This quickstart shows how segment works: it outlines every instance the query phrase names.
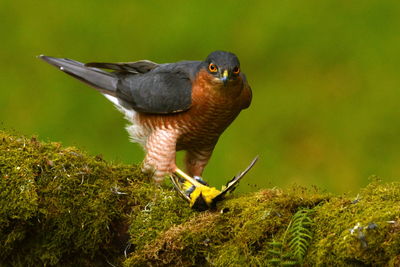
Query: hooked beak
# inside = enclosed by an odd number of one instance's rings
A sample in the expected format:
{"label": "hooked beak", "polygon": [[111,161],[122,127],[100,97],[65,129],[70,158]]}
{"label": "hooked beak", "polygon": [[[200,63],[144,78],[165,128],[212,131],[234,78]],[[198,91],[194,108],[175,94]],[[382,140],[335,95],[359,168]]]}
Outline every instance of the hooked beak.
{"label": "hooked beak", "polygon": [[223,83],[225,85],[227,84],[229,77],[229,75],[228,70],[224,70],[220,79]]}

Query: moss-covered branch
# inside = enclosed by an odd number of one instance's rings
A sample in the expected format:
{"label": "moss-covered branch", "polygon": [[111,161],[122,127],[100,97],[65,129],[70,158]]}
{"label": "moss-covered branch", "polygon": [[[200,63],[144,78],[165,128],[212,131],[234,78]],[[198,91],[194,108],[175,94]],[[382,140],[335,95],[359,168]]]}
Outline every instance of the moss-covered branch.
{"label": "moss-covered branch", "polygon": [[382,184],[375,180],[356,197],[342,196],[332,196],[314,189],[299,188],[287,190],[267,189],[251,194],[230,197],[219,205],[216,211],[194,212],[179,198],[168,184],[161,187],[153,185],[148,177],[143,176],[138,167],[106,162],[99,157],[89,156],[74,148],[63,148],[59,143],[42,143],[33,138],[18,137],[0,131],[0,265],[23,266],[57,265],[62,266],[128,266],[159,265],[274,266],[302,264],[307,266],[380,265],[396,266],[400,264],[400,183]]}

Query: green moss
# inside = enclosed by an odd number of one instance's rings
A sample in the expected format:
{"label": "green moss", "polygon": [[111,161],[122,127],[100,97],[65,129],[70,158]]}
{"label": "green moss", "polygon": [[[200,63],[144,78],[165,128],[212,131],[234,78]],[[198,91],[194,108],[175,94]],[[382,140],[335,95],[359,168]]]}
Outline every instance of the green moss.
{"label": "green moss", "polygon": [[357,198],[341,197],[333,198],[329,202],[322,206],[318,207],[315,219],[315,233],[313,244],[310,248],[310,250],[316,251],[306,259],[311,264],[325,264],[329,265],[334,263],[340,265],[361,263],[367,265],[382,266],[392,262],[398,261],[400,253],[400,183],[382,184],[374,180],[371,184],[361,191]]}
{"label": "green moss", "polygon": [[[380,265],[398,266],[400,262],[400,183],[383,184],[375,180],[355,197],[330,195],[313,188],[309,189],[298,187],[286,190],[272,189],[240,196],[232,196],[220,203],[215,211],[199,212],[192,211],[185,202],[179,198],[170,185],[157,186],[141,173],[139,166],[129,166],[105,162],[99,157],[89,156],[74,148],[63,148],[59,143],[43,143],[34,138],[17,137],[0,131],[0,264],[8,266],[106,266],[110,264],[128,266],[196,265],[209,266],[287,266],[298,264],[300,258],[292,242],[296,237],[296,231],[291,231],[289,225],[307,227],[307,231],[300,229],[300,233],[313,233],[311,240],[307,239],[308,248],[301,251],[304,266],[325,265],[329,266]],[[307,225],[296,221],[300,213],[304,217]],[[302,214],[303,209],[310,210],[308,214]]]}
{"label": "green moss", "polygon": [[41,143],[34,138],[16,137],[0,131],[0,261],[10,263],[14,265],[36,265],[75,264],[86,265],[91,262],[104,262],[106,258],[112,260],[115,247],[113,243],[119,234],[110,227],[114,224],[120,225],[124,222],[123,204],[125,196],[117,193],[117,189],[124,185],[128,185],[127,180],[132,178],[137,181],[139,177],[136,166],[125,166],[106,163],[98,157],[90,157],[74,148],[63,148],[57,143]]}
{"label": "green moss", "polygon": [[286,194],[279,190],[264,190],[255,194],[230,199],[220,204],[218,209],[226,212],[208,212],[196,215],[180,225],[172,227],[162,233],[152,242],[146,244],[143,249],[137,251],[124,263],[128,266],[132,266],[145,264],[152,265],[174,264],[185,265],[198,265],[203,264],[221,266],[233,266],[256,265],[267,262],[270,257],[267,252],[271,248],[270,243],[273,239],[282,236],[294,212],[298,207],[318,205],[326,196],[318,193],[302,189],[298,189]]}

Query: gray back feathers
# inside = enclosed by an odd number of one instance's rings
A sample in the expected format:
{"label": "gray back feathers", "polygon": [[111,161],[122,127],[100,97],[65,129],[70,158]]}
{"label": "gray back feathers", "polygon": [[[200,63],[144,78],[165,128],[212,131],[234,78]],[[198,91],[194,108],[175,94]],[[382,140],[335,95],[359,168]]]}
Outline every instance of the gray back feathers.
{"label": "gray back feathers", "polygon": [[[191,104],[191,97],[192,83],[201,63],[200,61],[188,61],[166,64],[159,64],[145,60],[135,62],[121,63],[91,63],[85,64],[69,59],[56,58],[44,56],[40,56],[41,59],[57,67],[64,72],[90,85],[102,93],[116,97],[124,107],[133,109],[137,111],[145,113],[166,114],[184,111],[190,108]],[[114,72],[110,72],[104,71],[98,68],[104,68],[114,70]]]}

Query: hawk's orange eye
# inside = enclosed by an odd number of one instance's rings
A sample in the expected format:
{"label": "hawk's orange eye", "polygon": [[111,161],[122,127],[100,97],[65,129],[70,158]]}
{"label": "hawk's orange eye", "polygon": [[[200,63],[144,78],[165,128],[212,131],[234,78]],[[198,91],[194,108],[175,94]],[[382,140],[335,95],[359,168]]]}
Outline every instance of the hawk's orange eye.
{"label": "hawk's orange eye", "polygon": [[215,64],[214,63],[210,63],[209,66],[210,67],[208,67],[210,72],[217,72],[218,69],[217,68]]}
{"label": "hawk's orange eye", "polygon": [[238,75],[240,72],[240,68],[239,67],[235,67],[233,70],[233,74]]}

